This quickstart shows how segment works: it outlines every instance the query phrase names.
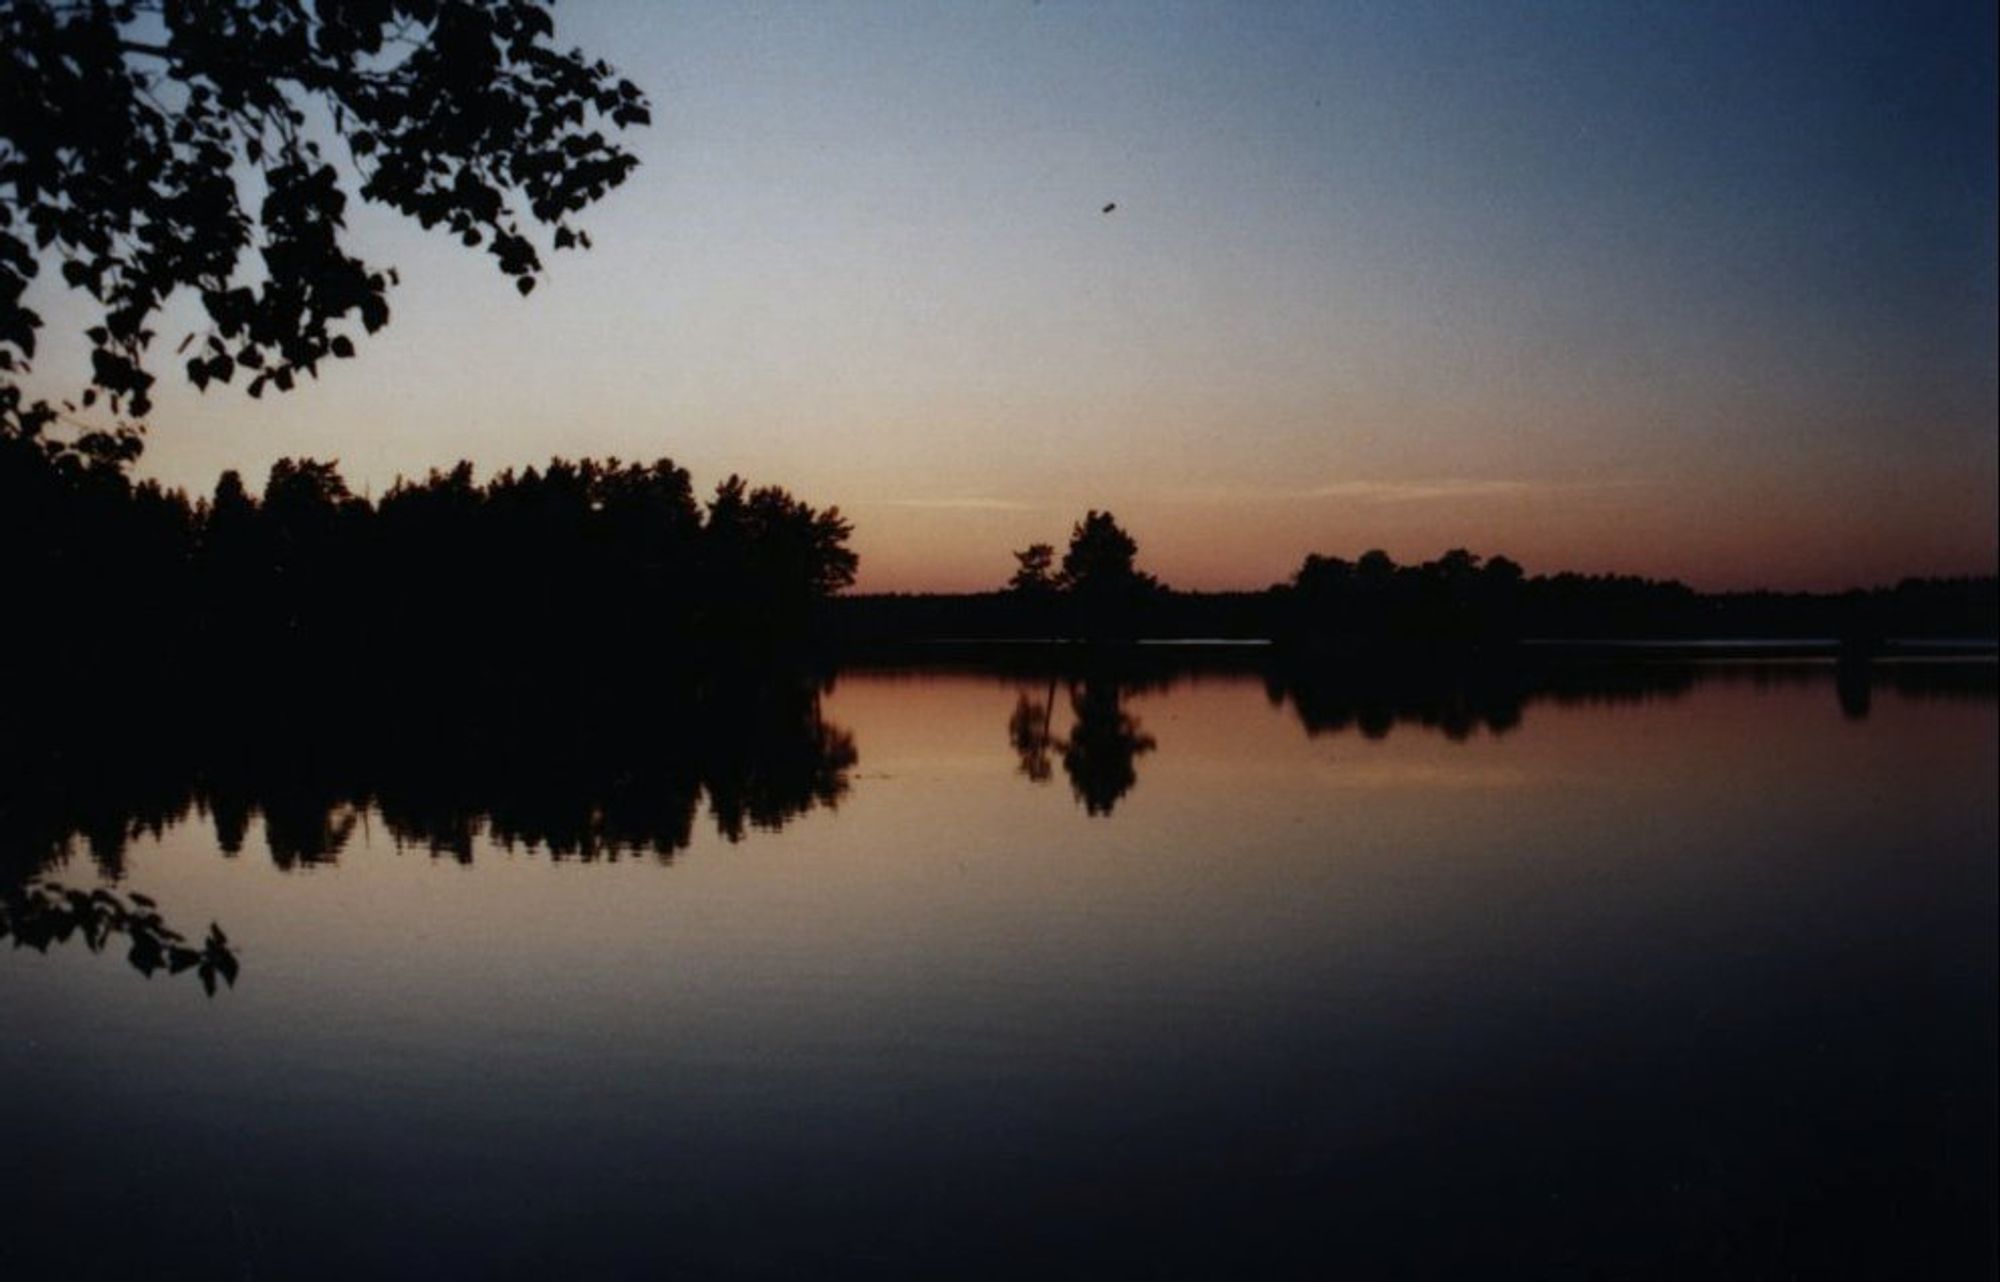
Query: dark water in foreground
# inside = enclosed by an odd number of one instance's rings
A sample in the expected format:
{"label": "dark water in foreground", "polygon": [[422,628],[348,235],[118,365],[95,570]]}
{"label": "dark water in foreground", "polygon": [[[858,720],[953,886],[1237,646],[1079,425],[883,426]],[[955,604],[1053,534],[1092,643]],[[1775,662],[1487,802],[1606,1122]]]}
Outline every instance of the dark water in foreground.
{"label": "dark water in foreground", "polygon": [[0,1277],[1076,1276],[1983,1277],[1994,1268],[1997,716],[1990,668],[1855,683],[1822,666],[1600,673],[1548,689],[1294,688],[1251,674],[858,673],[685,742],[607,755],[582,738],[534,752],[402,728],[364,762],[275,760],[258,748],[65,784],[43,810],[4,815],[12,875],[143,892],[190,938],[220,921],[242,964],[233,989],[128,968],[121,943],[0,954]]}

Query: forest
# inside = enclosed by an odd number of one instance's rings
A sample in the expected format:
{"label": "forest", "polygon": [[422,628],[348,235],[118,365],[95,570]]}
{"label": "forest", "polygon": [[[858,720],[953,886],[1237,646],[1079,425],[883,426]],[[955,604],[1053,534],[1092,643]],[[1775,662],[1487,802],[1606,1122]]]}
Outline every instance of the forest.
{"label": "forest", "polygon": [[781,489],[729,477],[698,502],[688,472],[668,461],[560,460],[475,481],[471,463],[395,484],[378,498],[356,495],[333,461],[280,459],[256,492],[231,470],[202,498],[129,477],[122,468],[93,466],[0,439],[0,584],[52,661],[286,662],[299,658],[461,663],[480,656],[547,657],[559,650],[673,652],[705,645],[796,642],[812,634],[816,609],[853,580],[857,562],[839,509],[817,509]]}

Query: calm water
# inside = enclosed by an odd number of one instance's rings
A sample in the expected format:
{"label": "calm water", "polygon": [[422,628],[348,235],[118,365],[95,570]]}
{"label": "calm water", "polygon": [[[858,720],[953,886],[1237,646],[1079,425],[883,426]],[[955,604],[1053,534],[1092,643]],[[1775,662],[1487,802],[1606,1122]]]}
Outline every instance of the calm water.
{"label": "calm water", "polygon": [[1250,673],[851,672],[686,735],[578,732],[538,746],[402,723],[358,749],[202,741],[56,766],[3,816],[12,874],[143,893],[187,936],[221,922],[242,965],[234,988],[128,967],[123,943],[0,952],[0,1276],[47,1277],[1267,1276],[1954,1277],[1990,1274],[1995,1243],[1996,722],[1992,667],[1881,670],[1872,684],[1822,667],[1610,668],[1539,682],[1289,684]]}

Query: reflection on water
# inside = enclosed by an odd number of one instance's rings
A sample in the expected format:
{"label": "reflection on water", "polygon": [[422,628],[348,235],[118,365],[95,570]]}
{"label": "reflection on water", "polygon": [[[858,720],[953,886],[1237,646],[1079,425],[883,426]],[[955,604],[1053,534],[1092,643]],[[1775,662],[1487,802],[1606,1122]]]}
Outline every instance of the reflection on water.
{"label": "reflection on water", "polygon": [[[1063,666],[1036,656],[978,670],[891,670],[667,688],[593,678],[570,690],[255,698],[68,724],[14,720],[0,740],[0,922],[14,939],[86,944],[0,955],[1,1273],[10,1276],[730,1277],[1960,1276],[1989,1270],[1994,1253],[1997,711],[1993,665],[1575,664],[1333,674],[1278,670],[1241,658]],[[213,1003],[196,983],[146,985],[92,948],[227,984]],[[174,932],[216,920],[233,969]]]}
{"label": "reflection on water", "polygon": [[[20,726],[0,744],[0,876],[13,883],[85,853],[106,880],[121,879],[126,846],[199,816],[212,824],[218,849],[236,856],[258,819],[270,860],[285,871],[332,864],[371,818],[397,843],[470,863],[479,837],[506,851],[526,849],[586,860],[649,852],[664,862],[689,845],[704,801],[715,830],[732,842],[841,800],[859,758],[854,734],[821,714],[832,677],[678,685],[577,704],[498,701],[387,708],[379,718],[242,704],[219,716],[106,728],[57,720]],[[1699,682],[1825,688],[1848,719],[1865,720],[1878,684],[1905,698],[1994,698],[1992,663],[1798,664],[1591,663],[1309,670],[1213,657],[1205,663],[1156,656],[1000,674],[1021,686],[1005,728],[1023,777],[1048,783],[1057,762],[1087,815],[1108,817],[1138,782],[1140,760],[1161,745],[1129,707],[1131,698],[1218,676],[1256,677],[1273,707],[1287,708],[1307,734],[1384,738],[1399,726],[1436,732],[1453,742],[1512,730],[1534,704],[1581,708],[1680,699]]]}
{"label": "reflection on water", "polygon": [[[1265,662],[1254,666],[1272,706],[1289,708],[1309,736],[1336,735],[1352,730],[1373,741],[1385,738],[1398,726],[1434,731],[1457,744],[1480,732],[1499,736],[1518,726],[1528,706],[1581,707],[1644,703],[1682,698],[1700,681],[1743,683],[1757,690],[1789,686],[1830,687],[1845,718],[1865,721],[1878,682],[1902,696],[1992,700],[1996,692],[1996,668],[1983,662],[1877,664],[1843,661],[1835,665],[1814,663],[1694,664],[1684,662],[1507,664],[1405,667],[1391,666],[1305,668]],[[1076,800],[1091,816],[1107,816],[1138,781],[1138,759],[1160,745],[1126,705],[1132,695],[1168,690],[1203,673],[1203,668],[1126,664],[1069,668],[1022,688],[1007,722],[1008,741],[1019,758],[1019,772],[1037,784],[1052,779],[1051,761],[1058,755]],[[1069,726],[1063,731],[1057,692],[1067,695]],[[1241,671],[1225,661],[1212,671]]]}
{"label": "reflection on water", "polygon": [[[1008,722],[1009,741],[1020,756],[1020,772],[1036,783],[1049,781],[1051,754],[1059,754],[1074,796],[1092,816],[1110,816],[1118,801],[1136,784],[1136,759],[1158,746],[1122,704],[1131,687],[1114,675],[1099,672],[1061,682],[1051,679],[1039,700],[1023,691]],[[1072,719],[1066,734],[1056,731],[1056,699],[1058,684],[1065,686]]]}
{"label": "reflection on water", "polygon": [[200,816],[212,823],[218,850],[236,856],[258,820],[271,862],[287,871],[334,864],[365,824],[379,820],[396,843],[470,863],[479,838],[505,851],[528,847],[556,857],[589,860],[645,852],[664,861],[689,845],[704,800],[715,831],[737,842],[752,828],[775,829],[818,806],[833,807],[847,790],[857,751],[850,733],[822,718],[820,681],[737,680],[610,696],[552,708],[524,700],[418,707],[393,704],[372,718],[351,709],[234,707],[223,715],[114,729],[49,722],[11,740],[0,827],[0,868],[14,879],[63,865],[81,850],[107,880],[121,879],[128,845]]}

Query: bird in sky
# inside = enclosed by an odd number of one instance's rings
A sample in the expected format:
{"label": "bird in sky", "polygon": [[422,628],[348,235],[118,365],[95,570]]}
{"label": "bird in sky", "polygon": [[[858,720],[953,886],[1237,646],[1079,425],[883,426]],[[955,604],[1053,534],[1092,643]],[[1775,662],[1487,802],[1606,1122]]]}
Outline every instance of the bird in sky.
{"label": "bird in sky", "polygon": [[1107,215],[1115,211],[1117,207],[1116,201],[1105,204],[1102,208],[1101,213]]}

